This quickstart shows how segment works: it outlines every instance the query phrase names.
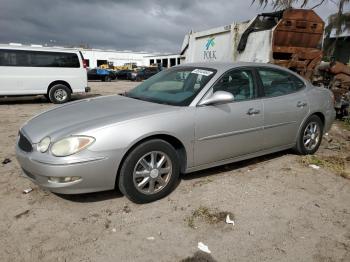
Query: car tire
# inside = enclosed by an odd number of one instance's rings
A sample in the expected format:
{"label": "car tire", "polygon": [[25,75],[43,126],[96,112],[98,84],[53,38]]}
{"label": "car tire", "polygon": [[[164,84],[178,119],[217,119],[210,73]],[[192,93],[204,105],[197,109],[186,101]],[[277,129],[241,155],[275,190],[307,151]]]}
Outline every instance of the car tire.
{"label": "car tire", "polygon": [[48,93],[49,99],[52,103],[56,104],[60,104],[68,102],[71,98],[71,90],[65,85],[61,84],[57,84],[50,88]]}
{"label": "car tire", "polygon": [[319,117],[315,115],[313,115],[307,119],[303,125],[300,131],[294,151],[298,154],[303,155],[314,154],[318,149],[321,143],[323,134],[323,127],[324,129],[323,123]]}
{"label": "car tire", "polygon": [[111,77],[109,76],[105,76],[104,79],[105,82],[111,82]]}
{"label": "car tire", "polygon": [[[152,139],[139,145],[134,148],[124,161],[120,170],[118,183],[119,189],[127,198],[136,203],[148,203],[162,198],[168,195],[173,190],[177,183],[180,171],[178,155],[174,148],[166,141],[158,139]],[[164,163],[160,163],[162,159]],[[153,162],[152,159],[156,159]]]}

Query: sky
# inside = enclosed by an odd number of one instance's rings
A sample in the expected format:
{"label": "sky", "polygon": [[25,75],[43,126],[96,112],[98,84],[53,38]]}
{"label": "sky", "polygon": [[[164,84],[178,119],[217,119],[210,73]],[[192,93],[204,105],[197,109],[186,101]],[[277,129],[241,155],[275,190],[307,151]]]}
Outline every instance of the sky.
{"label": "sky", "polygon": [[[27,44],[34,44],[68,46],[85,44],[92,48],[171,53],[179,53],[184,36],[189,30],[197,31],[230,24],[234,21],[245,21],[251,19],[257,14],[263,12],[268,12],[272,10],[270,6],[264,8],[256,4],[251,5],[251,0],[107,0],[0,0],[0,43],[8,43],[13,42]],[[323,19],[327,19],[328,15],[337,11],[336,5],[330,0],[315,10]],[[311,0],[310,8],[320,1]],[[350,11],[349,4],[345,8]]]}

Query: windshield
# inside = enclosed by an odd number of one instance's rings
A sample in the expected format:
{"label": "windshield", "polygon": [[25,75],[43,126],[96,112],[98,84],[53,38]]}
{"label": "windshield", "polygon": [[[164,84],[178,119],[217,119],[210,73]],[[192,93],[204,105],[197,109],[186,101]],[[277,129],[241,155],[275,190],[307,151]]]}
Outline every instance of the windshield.
{"label": "windshield", "polygon": [[189,67],[177,67],[169,70],[162,71],[144,82],[130,91],[126,93],[126,96],[137,99],[158,103],[179,106],[188,106],[199,92],[215,74],[216,70],[207,68]]}

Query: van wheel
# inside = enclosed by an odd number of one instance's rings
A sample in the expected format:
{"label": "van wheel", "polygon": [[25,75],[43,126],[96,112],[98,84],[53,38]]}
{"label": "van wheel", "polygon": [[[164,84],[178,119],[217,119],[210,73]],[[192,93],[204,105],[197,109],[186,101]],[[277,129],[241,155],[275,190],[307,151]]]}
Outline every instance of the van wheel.
{"label": "van wheel", "polygon": [[50,101],[55,104],[60,104],[68,102],[71,98],[71,90],[66,86],[62,84],[57,84],[50,88],[49,93],[48,93]]}
{"label": "van wheel", "polygon": [[314,115],[312,115],[304,124],[299,135],[296,145],[294,148],[294,151],[299,154],[302,155],[314,154],[318,149],[321,143],[323,134],[323,124],[321,120],[318,116]]}

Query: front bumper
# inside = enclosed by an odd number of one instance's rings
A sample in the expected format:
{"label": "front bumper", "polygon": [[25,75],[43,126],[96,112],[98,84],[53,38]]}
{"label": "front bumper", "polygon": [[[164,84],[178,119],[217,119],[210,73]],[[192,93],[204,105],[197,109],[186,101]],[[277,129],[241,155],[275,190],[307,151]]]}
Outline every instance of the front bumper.
{"label": "front bumper", "polygon": [[[23,151],[17,146],[16,147],[17,159],[23,171],[22,175],[43,188],[56,193],[63,194],[75,194],[95,192],[114,189],[117,170],[115,161],[108,157],[100,157],[93,159],[93,158],[82,160],[81,162],[77,161],[73,163],[63,164],[44,163],[37,159],[34,159],[31,153],[27,153]],[[80,177],[80,179],[76,181],[63,183],[58,183],[49,181],[49,177]]]}

